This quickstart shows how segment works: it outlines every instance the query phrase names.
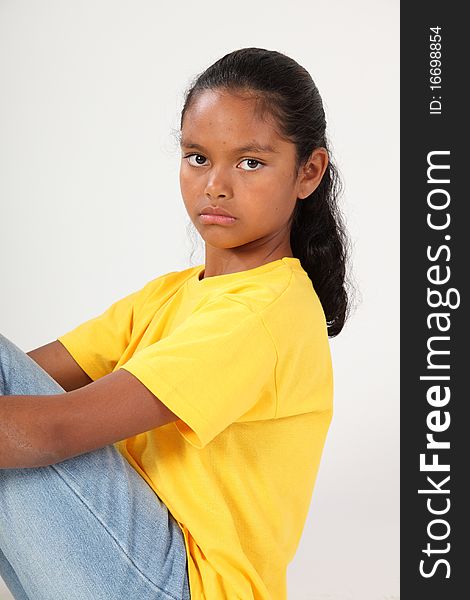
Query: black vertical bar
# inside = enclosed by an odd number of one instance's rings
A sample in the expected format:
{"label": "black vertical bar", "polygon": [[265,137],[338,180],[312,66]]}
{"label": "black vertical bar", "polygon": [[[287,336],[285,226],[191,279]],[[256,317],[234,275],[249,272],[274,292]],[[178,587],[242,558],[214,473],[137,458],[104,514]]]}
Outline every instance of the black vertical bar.
{"label": "black vertical bar", "polygon": [[465,492],[470,475],[469,462],[470,421],[467,417],[470,396],[464,377],[470,370],[467,305],[470,256],[470,194],[464,179],[470,171],[470,146],[465,144],[469,130],[466,90],[470,73],[469,27],[458,2],[401,2],[401,157],[401,494],[401,600],[450,600],[470,597],[466,576],[470,571],[467,546],[469,494]]}

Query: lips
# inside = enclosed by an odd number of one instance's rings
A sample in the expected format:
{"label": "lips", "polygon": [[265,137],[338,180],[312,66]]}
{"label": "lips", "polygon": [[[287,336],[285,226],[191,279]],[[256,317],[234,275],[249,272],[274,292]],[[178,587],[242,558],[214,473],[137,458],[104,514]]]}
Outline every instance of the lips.
{"label": "lips", "polygon": [[235,218],[232,214],[227,211],[226,210],[219,207],[214,207],[208,206],[210,207],[206,207],[201,211],[200,215],[216,215],[228,217]]}

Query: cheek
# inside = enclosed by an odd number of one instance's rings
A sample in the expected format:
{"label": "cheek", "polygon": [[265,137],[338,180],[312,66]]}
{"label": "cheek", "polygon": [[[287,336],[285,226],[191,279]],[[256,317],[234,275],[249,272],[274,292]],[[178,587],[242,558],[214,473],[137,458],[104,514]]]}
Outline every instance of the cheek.
{"label": "cheek", "polygon": [[189,177],[185,169],[183,167],[180,171],[180,187],[183,197],[189,197],[194,187],[194,183],[191,177]]}
{"label": "cheek", "polygon": [[240,178],[235,190],[236,192],[240,192],[255,198],[262,198],[264,199],[283,194],[280,188],[280,183],[278,178],[273,178],[269,171],[255,176],[254,174],[246,176],[246,178]]}
{"label": "cheek", "polygon": [[187,181],[186,170],[184,166],[182,164],[180,167],[179,174],[180,186],[186,185]]}
{"label": "cheek", "polygon": [[284,221],[290,216],[297,200],[296,195],[296,191],[291,180],[287,176],[283,179],[279,179],[274,183],[264,186],[262,194],[264,200],[263,205],[265,211],[268,206],[269,208],[268,218],[271,223],[276,223],[280,220]]}

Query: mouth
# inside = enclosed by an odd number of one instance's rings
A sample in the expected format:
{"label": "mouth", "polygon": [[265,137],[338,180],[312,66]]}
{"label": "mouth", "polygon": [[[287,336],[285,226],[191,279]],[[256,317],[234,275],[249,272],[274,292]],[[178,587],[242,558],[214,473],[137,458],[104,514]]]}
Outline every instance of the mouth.
{"label": "mouth", "polygon": [[199,215],[200,223],[207,224],[213,224],[226,225],[233,224],[236,220],[236,218],[231,216],[219,214],[205,213]]}
{"label": "mouth", "polygon": [[202,210],[199,216],[199,219],[202,224],[207,224],[228,225],[233,224],[236,220],[236,218],[223,208],[216,206],[205,206]]}
{"label": "mouth", "polygon": [[202,209],[200,214],[209,214],[214,215],[225,216],[234,218],[232,214],[230,213],[225,209],[221,207],[209,205]]}

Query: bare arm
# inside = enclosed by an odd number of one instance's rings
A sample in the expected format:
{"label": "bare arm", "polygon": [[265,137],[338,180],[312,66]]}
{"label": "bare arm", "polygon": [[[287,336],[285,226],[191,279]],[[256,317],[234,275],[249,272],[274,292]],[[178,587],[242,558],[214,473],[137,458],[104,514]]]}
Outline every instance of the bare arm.
{"label": "bare arm", "polygon": [[92,382],[92,379],[88,375],[78,364],[62,344],[57,340],[26,353],[30,357],[46,371],[65,391],[69,392],[80,388]]}
{"label": "bare arm", "polygon": [[35,396],[5,396],[0,403],[0,468],[20,468],[50,465],[163,425],[178,419],[169,409],[132,374],[122,368],[90,384],[69,393]]}

